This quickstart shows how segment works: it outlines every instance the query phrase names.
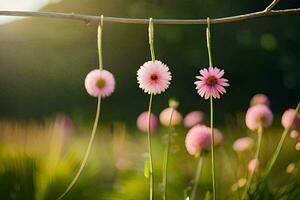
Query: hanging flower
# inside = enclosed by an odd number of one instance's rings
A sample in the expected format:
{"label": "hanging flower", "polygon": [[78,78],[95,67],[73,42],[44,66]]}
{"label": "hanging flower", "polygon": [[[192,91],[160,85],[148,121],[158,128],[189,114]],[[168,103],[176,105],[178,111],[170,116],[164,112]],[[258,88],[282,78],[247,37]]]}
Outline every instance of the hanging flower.
{"label": "hanging flower", "polygon": [[[189,153],[189,154],[193,155],[198,156],[201,151],[204,150],[210,150],[211,146],[211,130],[209,127],[202,125],[197,125],[195,126],[189,130],[186,136],[185,141],[186,148]],[[215,142],[215,146],[216,145],[220,144],[223,138],[222,134],[221,133],[218,129],[214,129]]]}
{"label": "hanging flower", "polygon": [[145,93],[152,94],[159,94],[163,92],[169,87],[171,79],[171,74],[167,65],[164,64],[160,61],[154,60],[156,61],[149,61],[145,63],[141,66],[137,72],[137,77],[138,83],[140,88],[144,90]]}
{"label": "hanging flower", "polygon": [[220,94],[222,94],[226,93],[225,87],[229,86],[228,81],[227,79],[223,78],[222,78],[224,74],[224,70],[221,70],[215,67],[209,67],[207,70],[207,68],[200,70],[200,76],[196,76],[197,80],[198,78],[200,80],[195,81],[196,87],[196,89],[199,95],[204,98],[207,99],[212,96],[214,98],[220,98]]}
{"label": "hanging flower", "polygon": [[[141,131],[146,132],[148,131],[148,112],[146,111],[144,112],[142,112],[138,117],[136,123],[137,126]],[[155,114],[151,113],[150,116],[150,129],[151,131],[155,131],[158,127],[158,120]]]}
{"label": "hanging flower", "polygon": [[113,92],[115,88],[115,80],[113,74],[106,70],[95,69],[88,73],[85,80],[85,87],[89,95],[90,94],[91,96],[98,97],[98,96],[105,97],[110,96]]}
{"label": "hanging flower", "polygon": [[251,130],[253,130],[253,131],[258,129],[260,125],[265,128],[270,126],[272,123],[273,119],[273,115],[270,109],[265,105],[259,104],[249,108],[246,114],[246,119],[245,119],[247,127]]}

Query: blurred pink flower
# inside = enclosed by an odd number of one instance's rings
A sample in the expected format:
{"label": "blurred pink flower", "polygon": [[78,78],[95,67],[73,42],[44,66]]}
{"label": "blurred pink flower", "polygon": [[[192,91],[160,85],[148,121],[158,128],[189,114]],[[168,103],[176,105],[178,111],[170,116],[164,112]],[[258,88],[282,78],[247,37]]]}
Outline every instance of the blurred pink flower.
{"label": "blurred pink flower", "polygon": [[251,172],[257,171],[259,167],[259,160],[257,159],[253,159],[249,162],[248,166],[248,170]]}
{"label": "blurred pink flower", "polygon": [[266,95],[264,94],[257,94],[253,96],[250,102],[250,106],[255,106],[253,105],[261,104],[265,105],[269,107],[270,105],[270,101]]}
{"label": "blurred pink flower", "polygon": [[281,122],[283,127],[286,128],[291,127],[291,129],[295,129],[300,128],[300,115],[298,112],[296,115],[296,110],[294,109],[289,109],[287,110],[286,110],[282,116]]}
{"label": "blurred pink flower", "polygon": [[246,119],[245,119],[247,127],[251,130],[256,130],[258,129],[260,125],[265,128],[270,126],[272,123],[273,119],[273,115],[271,111],[268,106],[261,104],[257,104],[259,105],[255,105],[249,108],[246,114]]}
{"label": "blurred pink flower", "polygon": [[248,150],[250,150],[254,145],[254,140],[252,138],[248,137],[242,137],[244,138],[240,138],[235,141],[233,145],[233,149],[237,152],[242,152]]}
{"label": "blurred pink flower", "polygon": [[297,142],[295,146],[295,149],[299,151],[300,149],[300,142]]}
{"label": "blurred pink flower", "polygon": [[292,130],[290,133],[290,137],[294,139],[298,139],[300,135],[300,133],[296,130]]}
{"label": "blurred pink flower", "polygon": [[152,94],[159,94],[164,91],[169,87],[171,79],[171,74],[168,67],[160,61],[155,60],[153,63],[153,61],[149,61],[145,63],[141,66],[137,72],[137,77],[138,83],[140,88],[144,90],[145,93]]}
{"label": "blurred pink flower", "polygon": [[[148,131],[148,111],[144,111],[146,112],[142,112],[138,117],[136,123],[137,126],[141,131],[146,132]],[[158,120],[155,114],[151,113],[150,118],[150,129],[151,131],[155,131],[158,127]]]}
{"label": "blurred pink flower", "polygon": [[88,73],[88,74],[85,79],[85,87],[89,95],[90,94],[91,96],[98,97],[98,96],[105,97],[110,96],[113,92],[115,88],[115,81],[114,77],[109,71],[105,70],[95,69]]}
{"label": "blurred pink flower", "polygon": [[[168,108],[164,109],[161,113],[160,112],[159,119],[162,125],[167,126],[169,126],[169,122],[170,122],[171,115],[173,108]],[[175,126],[180,124],[182,120],[182,117],[180,113],[176,110],[175,109],[172,116],[171,125]]]}
{"label": "blurred pink flower", "polygon": [[215,67],[209,67],[208,69],[206,68],[200,70],[200,76],[196,76],[197,80],[198,78],[200,80],[195,81],[196,87],[196,89],[199,95],[204,98],[207,99],[211,96],[215,98],[220,98],[220,94],[222,94],[226,93],[225,87],[229,86],[228,81],[228,80],[221,77],[224,75],[224,70],[221,70]]}
{"label": "blurred pink flower", "polygon": [[[193,155],[198,156],[202,150],[210,150],[211,144],[211,130],[209,127],[202,125],[196,125],[189,130],[186,136],[185,141],[186,148],[189,154]],[[223,138],[223,137],[220,131],[216,129],[215,129],[214,135],[215,133],[215,145],[219,145],[221,142]]]}
{"label": "blurred pink flower", "polygon": [[185,116],[184,121],[184,125],[186,128],[190,128],[198,124],[202,124],[203,126],[204,122],[204,113],[200,111],[193,111],[189,113]]}

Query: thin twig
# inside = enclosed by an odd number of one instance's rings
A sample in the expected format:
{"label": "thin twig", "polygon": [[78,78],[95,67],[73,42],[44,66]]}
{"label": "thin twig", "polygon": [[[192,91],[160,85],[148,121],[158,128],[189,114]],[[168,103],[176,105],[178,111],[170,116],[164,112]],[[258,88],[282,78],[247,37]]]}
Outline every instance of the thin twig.
{"label": "thin twig", "polygon": [[[95,22],[99,22],[101,18],[100,16],[96,16],[86,15],[71,13],[44,12],[17,11],[0,11],[0,16],[9,16],[32,17],[58,18],[83,21],[86,23]],[[273,1],[265,10],[251,13],[233,16],[227,17],[210,19],[210,23],[213,24],[229,23],[234,22],[247,20],[255,18],[271,16],[289,15],[296,14],[300,14],[300,8],[289,9],[279,10],[267,10],[271,5],[274,6]],[[207,19],[153,19],[153,24],[207,24]],[[132,24],[149,24],[149,19],[126,18],[110,17],[104,17],[104,22],[110,22]]]}
{"label": "thin twig", "polygon": [[266,7],[265,11],[268,12],[270,12],[272,9],[280,0],[273,0],[270,5]]}

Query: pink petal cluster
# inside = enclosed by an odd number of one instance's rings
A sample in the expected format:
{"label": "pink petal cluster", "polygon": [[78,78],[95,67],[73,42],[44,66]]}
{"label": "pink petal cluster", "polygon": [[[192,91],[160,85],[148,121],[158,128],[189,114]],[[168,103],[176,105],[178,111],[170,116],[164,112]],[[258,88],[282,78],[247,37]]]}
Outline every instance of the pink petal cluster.
{"label": "pink petal cluster", "polygon": [[247,127],[251,130],[256,130],[258,129],[260,125],[265,128],[270,126],[272,123],[273,119],[273,115],[271,111],[267,106],[262,104],[258,104],[249,108],[246,114],[246,119],[245,119]]}
{"label": "pink petal cluster", "polygon": [[[142,112],[138,117],[136,123],[137,126],[141,131],[146,132],[148,131],[148,111],[144,111],[146,112]],[[150,118],[150,131],[155,131],[158,127],[158,120],[155,114],[151,113]]]}
{"label": "pink petal cluster", "polygon": [[[160,113],[159,118],[161,124],[165,126],[169,126],[169,124],[171,119],[171,123],[170,125],[175,126],[180,124],[182,120],[182,116],[181,115],[177,110],[173,110],[173,108],[167,108],[165,109]],[[171,118],[171,113],[172,115],[172,119]],[[172,111],[173,111],[173,115],[172,112]]]}
{"label": "pink petal cluster", "polygon": [[[189,154],[196,156],[198,156],[202,150],[210,150],[211,146],[211,130],[209,127],[202,125],[197,125],[193,127],[188,131],[188,132],[185,139],[185,145],[187,150]],[[216,129],[214,129],[215,141],[215,145],[216,145],[220,144],[223,138],[223,137],[220,131]]]}
{"label": "pink petal cluster", "polygon": [[299,131],[295,130],[292,130],[290,133],[290,137],[294,139],[298,139],[300,136],[300,135]]}
{"label": "pink petal cluster", "polygon": [[227,79],[223,78],[222,78],[224,74],[224,70],[221,70],[215,67],[209,67],[208,69],[206,68],[200,70],[200,75],[195,77],[200,80],[195,81],[196,87],[196,89],[199,95],[204,98],[207,99],[212,96],[214,98],[220,98],[220,94],[222,94],[226,93],[225,87],[229,86],[228,81]]}
{"label": "pink petal cluster", "polygon": [[137,72],[137,77],[138,83],[140,88],[144,90],[145,93],[152,94],[159,94],[163,92],[169,87],[171,79],[171,74],[167,65],[164,64],[160,61],[155,60],[153,63],[153,61],[149,61],[145,63],[141,66]]}
{"label": "pink petal cluster", "polygon": [[88,73],[88,74],[85,79],[85,87],[89,95],[96,97],[100,96],[101,97],[105,97],[110,96],[113,92],[115,88],[115,80],[113,74],[106,70],[95,69]]}
{"label": "pink petal cluster", "polygon": [[259,105],[257,104],[262,104],[267,106],[270,107],[270,101],[268,97],[264,94],[257,94],[253,96],[250,102],[250,106]]}
{"label": "pink petal cluster", "polygon": [[252,138],[248,137],[242,137],[244,138],[240,138],[235,141],[233,145],[233,149],[237,152],[242,152],[248,150],[250,150],[254,145],[254,140]]}
{"label": "pink petal cluster", "polygon": [[186,128],[190,128],[198,124],[202,124],[202,126],[205,122],[204,121],[205,117],[203,116],[205,116],[203,112],[199,111],[193,111],[189,113],[185,116],[184,121],[184,125]]}
{"label": "pink petal cluster", "polygon": [[292,127],[290,128],[295,129],[296,129],[300,128],[300,114],[295,112],[297,111],[294,109],[289,109],[287,110],[286,110],[282,116],[281,122],[283,127],[286,128]]}

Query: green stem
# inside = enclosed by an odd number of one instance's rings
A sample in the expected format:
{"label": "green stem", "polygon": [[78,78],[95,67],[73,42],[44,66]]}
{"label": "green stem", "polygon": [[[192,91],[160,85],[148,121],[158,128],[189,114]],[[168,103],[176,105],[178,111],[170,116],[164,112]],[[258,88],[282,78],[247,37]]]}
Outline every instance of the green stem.
{"label": "green stem", "polygon": [[88,146],[86,151],[82,162],[78,171],[75,176],[71,182],[68,186],[66,190],[56,199],[59,200],[60,200],[70,191],[77,181],[82,171],[85,166],[89,156],[91,149],[95,136],[97,129],[97,127],[100,115],[101,102],[101,98],[99,95],[98,99],[97,104],[96,114],[94,123],[91,135]]}
{"label": "green stem", "polygon": [[98,51],[99,67],[100,71],[101,70],[103,69],[103,65],[102,50],[102,37],[103,33],[102,35],[103,29],[103,17],[104,19],[103,15],[101,15],[100,24],[99,22],[98,29],[97,37]]}
{"label": "green stem", "polygon": [[168,126],[170,130],[168,131],[167,138],[167,143],[164,155],[163,173],[163,200],[166,200],[167,198],[167,177],[168,161],[169,153],[171,137],[172,126],[172,122],[173,114],[175,110],[173,107],[171,112]]}
{"label": "green stem", "polygon": [[192,191],[191,196],[191,200],[194,200],[196,196],[197,188],[198,186],[201,173],[203,164],[204,156],[203,157],[201,153],[200,152],[199,158],[198,165],[197,163],[197,168],[195,176],[195,180]]}
{"label": "green stem", "polygon": [[149,29],[148,27],[149,37],[150,51],[151,55],[151,59],[154,63],[155,59],[154,44],[154,31],[153,20],[151,17],[149,20]]}
{"label": "green stem", "polygon": [[212,61],[211,48],[211,40],[210,25],[210,18],[207,18],[207,24],[206,33],[207,45],[209,60],[209,66],[212,67],[213,65]]}
{"label": "green stem", "polygon": [[151,112],[152,104],[153,94],[150,94],[149,104],[148,111],[148,129],[147,134],[148,144],[149,160],[149,164],[150,182],[150,200],[153,200],[154,189],[153,184],[154,184],[153,169],[153,164],[152,151],[151,134],[151,123],[150,125],[151,119]]}
{"label": "green stem", "polygon": [[[263,128],[261,124],[258,129],[258,137],[257,148],[256,150],[254,159],[257,160],[258,160],[261,147],[262,142]],[[256,167],[254,170],[250,171],[250,174],[248,179],[246,185],[242,198],[242,200],[246,199],[247,197],[248,192],[250,188],[253,177],[256,170],[257,166]]]}
{"label": "green stem", "polygon": [[[263,174],[263,177],[267,177],[268,176],[276,161],[280,153],[283,146],[283,144],[287,135],[291,128],[291,126],[290,126],[286,128],[282,134],[281,138],[271,158],[267,165],[267,166]],[[300,102],[299,102],[295,110],[295,118],[300,109]]]}
{"label": "green stem", "polygon": [[213,191],[213,200],[216,200],[216,184],[215,167],[215,139],[214,132],[213,115],[213,98],[211,95],[210,100],[210,114],[211,112],[210,119],[211,135],[211,155],[212,171],[212,175]]}

